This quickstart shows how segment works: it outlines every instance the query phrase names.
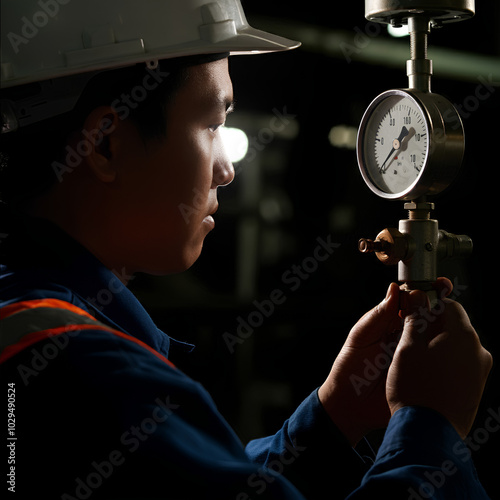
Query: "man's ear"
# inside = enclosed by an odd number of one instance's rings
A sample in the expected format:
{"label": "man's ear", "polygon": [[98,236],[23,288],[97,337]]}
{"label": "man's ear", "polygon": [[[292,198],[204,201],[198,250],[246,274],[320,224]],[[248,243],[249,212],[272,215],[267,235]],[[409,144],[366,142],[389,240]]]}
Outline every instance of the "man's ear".
{"label": "man's ear", "polygon": [[96,177],[103,182],[113,182],[118,172],[118,162],[116,161],[117,153],[116,149],[119,145],[117,129],[120,125],[120,120],[115,110],[109,106],[101,106],[94,109],[87,117],[84,123],[84,127],[79,135],[79,141],[83,141],[78,150],[85,151],[85,156],[84,160]]}

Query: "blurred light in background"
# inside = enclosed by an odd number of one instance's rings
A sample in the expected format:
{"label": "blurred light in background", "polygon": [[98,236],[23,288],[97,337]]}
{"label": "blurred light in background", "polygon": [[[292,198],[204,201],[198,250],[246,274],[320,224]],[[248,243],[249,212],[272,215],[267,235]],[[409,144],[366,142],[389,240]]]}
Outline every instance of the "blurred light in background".
{"label": "blurred light in background", "polygon": [[332,127],[329,133],[329,141],[332,146],[338,148],[343,148],[350,149],[354,150],[356,148],[357,130],[355,127],[346,125],[337,125]]}
{"label": "blurred light in background", "polygon": [[242,160],[247,153],[249,145],[249,141],[245,132],[238,128],[221,126],[219,130],[222,138],[225,149],[232,163],[235,163]]}
{"label": "blurred light in background", "polygon": [[404,25],[400,27],[395,27],[389,24],[387,28],[389,35],[390,35],[397,38],[406,36],[409,34],[408,29],[408,25]]}

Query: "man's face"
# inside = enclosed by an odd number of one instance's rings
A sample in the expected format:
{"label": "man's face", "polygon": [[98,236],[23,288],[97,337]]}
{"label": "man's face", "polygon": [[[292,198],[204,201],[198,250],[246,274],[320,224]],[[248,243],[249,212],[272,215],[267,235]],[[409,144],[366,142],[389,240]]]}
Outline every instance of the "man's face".
{"label": "man's face", "polygon": [[119,191],[120,209],[119,221],[121,233],[128,232],[128,246],[125,250],[123,264],[132,272],[146,272],[152,274],[165,274],[182,271],[191,266],[200,255],[204,239],[215,224],[211,215],[218,209],[217,187],[231,182],[234,177],[234,169],[224,150],[218,128],[224,123],[233,99],[232,85],[228,71],[228,60],[225,59],[189,68],[189,78],[182,85],[168,109],[167,130],[166,138],[143,141],[138,134],[134,134],[132,124],[130,135],[121,150],[123,166],[116,187]]}

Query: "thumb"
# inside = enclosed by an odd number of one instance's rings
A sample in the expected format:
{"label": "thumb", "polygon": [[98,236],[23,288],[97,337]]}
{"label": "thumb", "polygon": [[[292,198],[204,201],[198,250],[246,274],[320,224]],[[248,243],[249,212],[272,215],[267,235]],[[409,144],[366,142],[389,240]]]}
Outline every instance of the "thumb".
{"label": "thumb", "polygon": [[399,288],[397,284],[393,282],[389,286],[385,297],[374,309],[375,314],[392,314],[396,313],[399,309],[400,292]]}
{"label": "thumb", "polygon": [[362,318],[366,323],[371,323],[376,328],[387,322],[391,322],[398,317],[400,296],[399,286],[395,283],[391,283],[388,288],[385,298]]}

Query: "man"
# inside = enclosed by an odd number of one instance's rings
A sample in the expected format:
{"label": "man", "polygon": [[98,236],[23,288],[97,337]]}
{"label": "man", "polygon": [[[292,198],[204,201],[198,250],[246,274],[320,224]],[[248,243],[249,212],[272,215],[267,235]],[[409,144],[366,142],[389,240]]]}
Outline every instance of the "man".
{"label": "man", "polygon": [[[9,388],[10,408],[8,489],[24,498],[186,498],[248,499],[373,498],[377,493],[385,498],[486,498],[463,441],[471,427],[491,365],[491,355],[483,348],[462,307],[444,297],[452,290],[449,281],[441,278],[435,285],[441,298],[439,314],[428,325],[429,305],[425,293],[404,294],[392,283],[385,299],[353,327],[325,382],[312,392],[276,434],[242,446],[202,386],[176,368],[167,355],[184,345],[160,332],[125,284],[135,272],[164,275],[188,269],[200,255],[205,237],[213,228],[218,188],[232,182],[235,172],[223,148],[218,131],[235,99],[228,70],[228,53],[292,49],[296,43],[254,30],[246,24],[239,0],[208,2],[203,0],[120,2],[50,3],[28,2],[2,2],[2,18],[8,27],[2,98],[3,234],[0,283],[1,367]],[[389,369],[381,372],[360,395],[351,379],[362,376],[367,362],[388,355],[383,346],[399,342]],[[387,426],[387,432],[375,462],[369,469],[352,449],[370,430]],[[51,30],[59,35],[53,59],[39,62],[33,54],[46,37],[52,41]],[[178,207],[197,207],[187,221]],[[22,35],[13,36],[18,20],[26,20]],[[95,302],[104,293],[110,298],[103,307]]]}

